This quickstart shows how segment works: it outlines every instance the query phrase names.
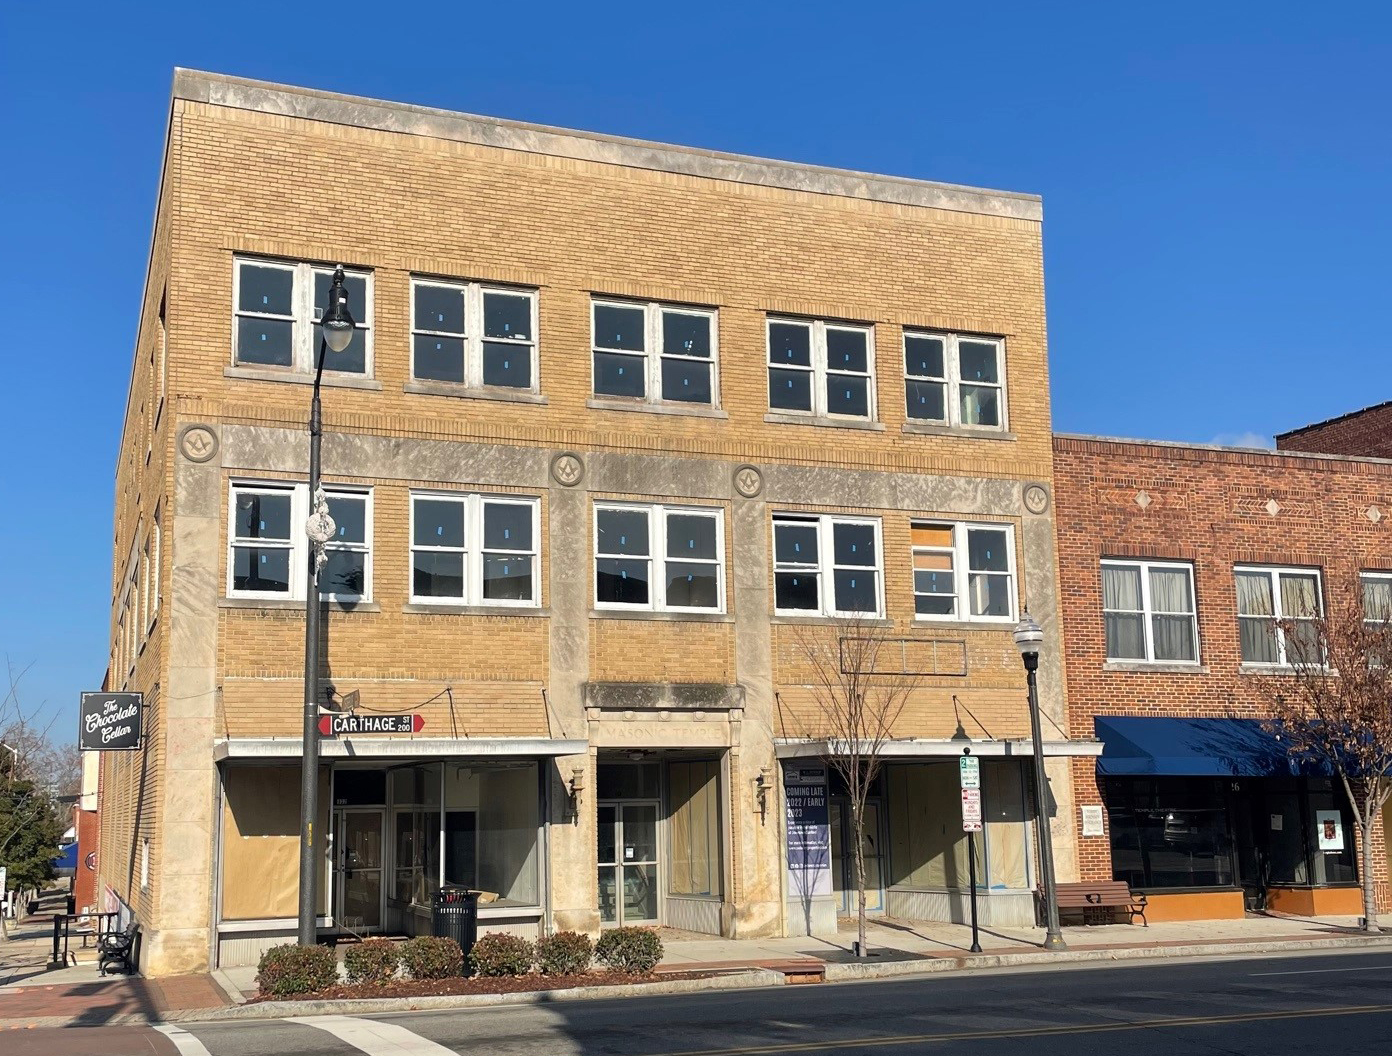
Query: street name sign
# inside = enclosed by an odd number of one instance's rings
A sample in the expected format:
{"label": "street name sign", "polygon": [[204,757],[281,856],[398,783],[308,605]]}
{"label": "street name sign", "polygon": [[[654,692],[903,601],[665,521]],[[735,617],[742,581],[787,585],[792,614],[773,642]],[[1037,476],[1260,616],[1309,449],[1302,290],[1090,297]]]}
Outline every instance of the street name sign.
{"label": "street name sign", "polygon": [[101,751],[134,750],[140,747],[142,730],[143,698],[141,693],[119,693],[83,692],[80,698],[79,748],[83,751]]}
{"label": "street name sign", "polygon": [[386,734],[419,733],[424,727],[424,717],[418,714],[354,714],[350,715],[321,715],[318,721],[318,727],[321,734],[327,736],[368,734]]}

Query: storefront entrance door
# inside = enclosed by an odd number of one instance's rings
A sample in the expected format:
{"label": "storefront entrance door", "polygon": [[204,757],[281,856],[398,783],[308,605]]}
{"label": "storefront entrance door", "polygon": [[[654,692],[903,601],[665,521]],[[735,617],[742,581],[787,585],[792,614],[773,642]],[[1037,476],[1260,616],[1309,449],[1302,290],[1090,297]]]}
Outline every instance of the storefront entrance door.
{"label": "storefront entrance door", "polygon": [[597,851],[599,907],[602,924],[609,925],[656,924],[658,919],[658,894],[659,872],[657,826],[659,811],[659,801],[623,801],[599,802]]}
{"label": "storefront entrance door", "polygon": [[[830,804],[830,841],[834,892],[840,903],[839,912],[844,916],[858,911],[858,893],[853,843],[854,830],[850,805],[847,799],[834,797]],[[883,867],[884,863],[880,799],[868,799],[865,804],[864,829],[864,858],[867,912],[882,912],[884,907]]]}
{"label": "storefront entrance door", "polygon": [[335,823],[333,871],[336,916],[341,926],[358,933],[381,930],[383,911],[383,832],[385,812],[378,809],[348,809],[335,811]]}

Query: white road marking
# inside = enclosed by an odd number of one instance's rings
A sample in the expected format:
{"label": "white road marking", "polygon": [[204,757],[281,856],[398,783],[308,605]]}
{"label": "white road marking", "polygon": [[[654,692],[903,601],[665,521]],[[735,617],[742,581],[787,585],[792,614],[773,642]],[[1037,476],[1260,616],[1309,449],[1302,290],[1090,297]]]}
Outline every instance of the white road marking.
{"label": "white road marking", "polygon": [[328,1015],[312,1017],[289,1017],[286,1021],[314,1027],[325,1031],[371,1056],[458,1056],[454,1051],[427,1039],[399,1025],[361,1018]]}
{"label": "white road marking", "polygon": [[1341,968],[1258,973],[1250,973],[1248,977],[1264,977],[1315,974],[1324,974],[1384,970],[1392,969],[1392,965],[1380,965],[1349,968]]}
{"label": "white road marking", "polygon": [[168,1024],[155,1024],[153,1028],[169,1037],[181,1056],[211,1056],[210,1051],[192,1034],[176,1025]]}

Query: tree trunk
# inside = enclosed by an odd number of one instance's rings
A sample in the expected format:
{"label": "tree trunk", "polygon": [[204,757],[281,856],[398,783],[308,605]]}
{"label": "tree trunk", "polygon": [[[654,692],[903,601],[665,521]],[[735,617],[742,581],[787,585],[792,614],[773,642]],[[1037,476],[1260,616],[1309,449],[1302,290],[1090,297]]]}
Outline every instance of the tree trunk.
{"label": "tree trunk", "polygon": [[1376,901],[1373,869],[1374,865],[1372,841],[1372,834],[1375,817],[1373,804],[1368,800],[1360,822],[1361,837],[1360,874],[1362,888],[1364,911],[1364,930],[1376,933],[1380,931]]}
{"label": "tree trunk", "polygon": [[855,842],[854,857],[856,876],[858,915],[858,956],[863,957],[868,956],[866,931],[867,927],[867,905],[865,880],[863,828],[863,803],[857,802],[853,795],[852,802],[853,837]]}

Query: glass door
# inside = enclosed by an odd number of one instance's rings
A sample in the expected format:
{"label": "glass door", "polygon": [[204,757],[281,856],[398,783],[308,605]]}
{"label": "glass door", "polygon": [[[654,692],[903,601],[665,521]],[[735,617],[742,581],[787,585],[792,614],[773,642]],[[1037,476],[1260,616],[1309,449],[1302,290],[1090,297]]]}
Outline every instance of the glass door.
{"label": "glass door", "polygon": [[383,830],[385,813],[380,810],[341,810],[336,812],[334,848],[335,889],[338,923],[355,933],[381,930],[383,910]]}
{"label": "glass door", "polygon": [[597,853],[599,909],[602,923],[622,926],[657,922],[659,873],[657,826],[660,805],[655,801],[604,802],[598,805]]}
{"label": "glass door", "polygon": [[[849,802],[844,799],[832,799],[829,811],[833,885],[841,916],[854,914],[858,908],[855,861],[854,856],[852,815]],[[881,801],[868,798],[864,808],[864,857],[867,913],[882,912],[884,907],[883,871],[883,842],[881,838]]]}

